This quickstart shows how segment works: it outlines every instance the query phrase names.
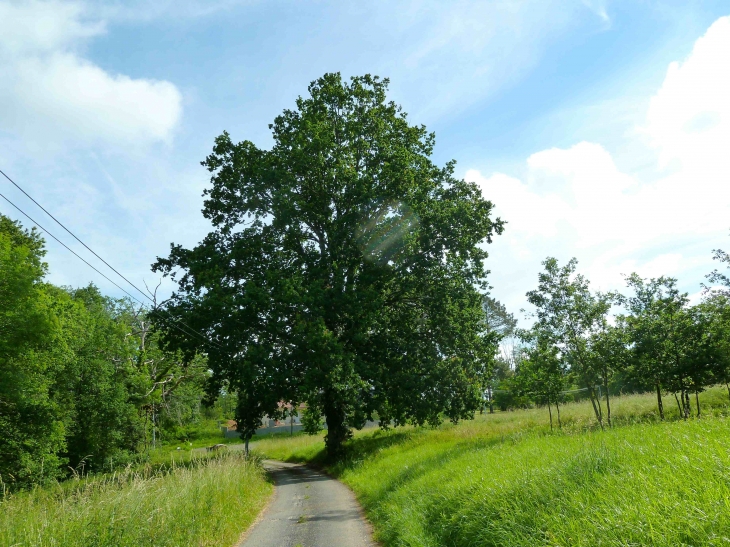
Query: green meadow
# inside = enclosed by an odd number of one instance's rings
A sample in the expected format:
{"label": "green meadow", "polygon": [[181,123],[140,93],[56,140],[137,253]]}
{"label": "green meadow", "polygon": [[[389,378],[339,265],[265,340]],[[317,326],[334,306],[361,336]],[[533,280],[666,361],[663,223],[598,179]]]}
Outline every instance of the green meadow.
{"label": "green meadow", "polygon": [[[481,415],[474,420],[435,428],[403,428],[386,432],[361,432],[349,442],[349,458],[327,469],[351,487],[358,496],[384,545],[410,547],[576,545],[636,546],[727,545],[730,541],[730,427],[727,390],[714,388],[702,394],[703,417],[683,421],[667,396],[668,421],[660,422],[655,411],[656,400],[650,395],[619,396],[613,401],[615,428],[601,432],[592,421],[590,403],[572,403],[561,409],[563,429],[550,431],[546,408]],[[290,439],[259,440],[255,450],[266,457],[324,465],[322,437],[296,436]]]}

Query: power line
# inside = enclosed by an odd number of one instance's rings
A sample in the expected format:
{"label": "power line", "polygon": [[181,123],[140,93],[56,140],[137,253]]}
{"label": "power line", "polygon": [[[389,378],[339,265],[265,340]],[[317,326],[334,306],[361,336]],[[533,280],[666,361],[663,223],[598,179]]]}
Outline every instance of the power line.
{"label": "power line", "polygon": [[[120,286],[78,254],[40,224],[3,194],[0,192],[0,196],[44,232],[68,250],[100,275],[141,305],[144,306],[145,304]],[[194,334],[206,341],[218,345],[216,343],[209,340],[189,327],[190,332],[184,330],[173,323],[173,326],[186,335]],[[169,317],[175,321],[179,320],[168,314]]]}
{"label": "power line", "polygon": [[100,256],[81,240],[62,223],[31,196],[2,170],[0,170],[0,173],[26,196],[69,234],[80,243],[96,257],[104,263],[108,267],[146,298],[155,304],[156,304],[145,292],[141,290]]}
{"label": "power line", "polygon": [[142,304],[142,302],[134,296],[132,295],[83,258],[56,237],[16,205],[8,198],[0,192],[0,197],[1,197],[26,217],[39,228],[68,250],[107,280],[133,299]]}
{"label": "power line", "polygon": [[[156,305],[156,302],[120,273],[76,236],[48,211],[34,199],[4,172],[0,169],[0,173],[40,208],[67,232],[106,265],[142,295]],[[1,197],[47,234],[91,268],[131,298],[144,307],[145,304],[120,286],[78,254],[54,235],[42,226],[8,198],[4,195],[0,193]],[[178,318],[176,318],[164,309],[155,307],[154,310],[162,312],[174,321],[183,325],[189,330],[187,331],[174,324],[172,325],[181,332],[187,335],[195,335],[207,342],[217,346],[223,349],[219,344],[209,339],[205,336],[186,324]]]}
{"label": "power line", "polygon": [[[91,268],[141,305],[144,306],[144,303],[121,287],[91,264],[42,226],[8,198],[0,192],[0,197],[1,197],[26,217],[40,229],[76,256]],[[173,324],[173,326],[185,334],[190,335],[191,333],[184,330]],[[202,337],[203,336],[193,330],[192,333]],[[171,316],[174,321],[176,319]]]}

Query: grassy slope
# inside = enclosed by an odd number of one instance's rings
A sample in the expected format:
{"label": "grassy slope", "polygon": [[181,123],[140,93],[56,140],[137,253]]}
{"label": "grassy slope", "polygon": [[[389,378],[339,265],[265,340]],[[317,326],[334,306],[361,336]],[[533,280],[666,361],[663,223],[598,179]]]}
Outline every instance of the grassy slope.
{"label": "grassy slope", "polygon": [[[352,443],[350,460],[329,469],[354,489],[375,526],[379,538],[388,546],[593,545],[727,545],[730,541],[730,421],[722,417],[727,411],[727,391],[716,389],[702,395],[704,419],[657,424],[652,396],[631,396],[615,401],[616,429],[602,433],[591,424],[589,403],[569,405],[562,412],[566,428],[560,433],[550,434],[544,409],[481,416],[470,422],[431,430],[414,428],[386,433],[361,433]],[[259,441],[256,448],[270,457],[303,461],[321,459],[322,439],[297,437],[290,440]],[[664,404],[676,416],[673,400],[667,399]]]}
{"label": "grassy slope", "polygon": [[62,483],[53,488],[43,488],[10,496],[0,503],[0,546],[129,547],[152,545],[156,547],[179,546],[220,546],[233,545],[241,534],[252,522],[267,500],[272,490],[261,467],[254,462],[244,460],[240,454],[229,454],[211,458],[203,458],[184,466],[148,468],[138,471],[132,471]]}

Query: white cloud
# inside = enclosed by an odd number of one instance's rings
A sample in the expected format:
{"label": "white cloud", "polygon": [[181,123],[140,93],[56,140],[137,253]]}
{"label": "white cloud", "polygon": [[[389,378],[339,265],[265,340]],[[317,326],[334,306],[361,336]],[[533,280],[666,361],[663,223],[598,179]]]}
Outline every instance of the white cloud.
{"label": "white cloud", "polygon": [[104,32],[105,21],[89,19],[84,4],[34,0],[30,2],[0,2],[0,69],[4,73],[0,83],[0,130],[42,141],[63,141],[70,144],[146,144],[156,141],[169,141],[180,118],[182,109],[182,95],[172,83],[147,79],[133,79],[125,75],[109,73],[83,57],[77,50],[90,38]]}
{"label": "white cloud", "polygon": [[726,237],[730,221],[730,49],[730,16],[715,22],[697,42],[686,61],[670,64],[663,85],[650,100],[646,117],[638,131],[655,150],[657,165],[662,174],[658,179],[647,181],[619,169],[608,151],[601,144],[582,142],[567,149],[551,149],[538,152],[527,158],[526,172],[521,180],[499,173],[486,176],[475,170],[467,171],[466,178],[479,184],[487,198],[495,203],[497,213],[509,222],[505,234],[494,244],[493,283],[498,287],[503,281],[517,306],[522,304],[521,296],[535,284],[540,261],[550,254],[564,260],[575,255],[581,263],[581,269],[603,290],[623,287],[622,275],[636,271],[647,277],[663,275],[687,276],[693,293],[706,272],[712,269],[710,253],[715,246],[727,246]]}
{"label": "white cloud", "polygon": [[658,151],[661,165],[669,165],[672,160],[679,161],[684,169],[690,169],[702,178],[698,182],[704,186],[727,179],[729,163],[717,159],[727,156],[730,139],[730,17],[723,17],[715,22],[695,44],[693,51],[685,61],[670,64],[662,87],[651,100],[647,115],[646,125],[642,128]]}

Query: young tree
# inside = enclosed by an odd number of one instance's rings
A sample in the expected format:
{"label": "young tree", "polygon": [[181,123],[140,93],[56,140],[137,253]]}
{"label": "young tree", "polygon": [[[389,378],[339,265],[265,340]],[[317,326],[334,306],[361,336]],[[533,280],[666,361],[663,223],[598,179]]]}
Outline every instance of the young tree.
{"label": "young tree", "polygon": [[487,352],[484,359],[485,364],[483,373],[484,383],[484,395],[490,413],[494,413],[494,394],[497,387],[507,376],[510,370],[510,364],[505,358],[503,351],[501,355],[496,351],[502,341],[509,337],[514,336],[517,322],[513,315],[507,311],[505,306],[495,299],[487,295],[484,299],[484,308],[486,323],[486,331],[491,336],[486,348]]}
{"label": "young tree", "polygon": [[594,364],[593,368],[602,382],[606,400],[606,414],[608,426],[612,427],[609,384],[616,373],[625,369],[628,365],[629,360],[628,343],[626,330],[621,323],[617,325],[610,325],[605,317],[599,327],[590,337],[588,346],[591,353],[591,359]]}
{"label": "young tree", "polygon": [[[280,401],[301,402],[322,410],[327,423],[326,447],[331,458],[339,456],[352,427],[361,427],[376,411],[382,423],[439,423],[443,414],[454,421],[471,415],[481,402],[479,372],[485,333],[480,290],[486,292],[485,243],[502,230],[502,221],[491,219],[492,207],[476,185],[453,177],[454,162],[438,167],[431,160],[435,137],[422,126],[411,126],[399,106],[386,101],[387,81],[366,75],[344,82],[339,74],[328,74],[309,85],[309,97],[296,100],[296,110],[286,110],[271,124],[274,146],[267,151],[248,141],[234,144],[227,132],[217,138],[213,152],[203,163],[213,174],[203,212],[215,228],[194,250],[173,246],[168,259],[159,259],[154,268],[171,275],[180,270],[179,289],[166,309],[212,339],[205,347],[210,368],[221,378],[262,378]],[[167,338],[180,347],[199,349],[201,343],[170,329]]]}
{"label": "young tree", "polygon": [[[706,315],[711,318],[709,324],[713,358],[713,376],[717,382],[725,384],[730,398],[730,277],[716,269],[705,277],[711,282],[720,286],[713,289],[705,286],[705,299],[701,305]],[[713,259],[722,263],[730,269],[730,254],[720,249],[714,249]]]}
{"label": "young tree", "polygon": [[600,368],[590,348],[590,337],[602,329],[607,314],[611,307],[612,297],[608,295],[594,294],[589,291],[589,283],[581,274],[575,274],[577,261],[574,257],[562,269],[555,258],[547,258],[543,263],[545,271],[539,274],[538,288],[526,294],[528,301],[536,307],[535,318],[535,327],[549,343],[557,346],[566,362],[570,365],[571,371],[577,374],[588,391],[598,423],[603,430],[603,414],[600,400],[595,387],[600,378]]}
{"label": "young tree", "polygon": [[261,425],[263,418],[268,414],[268,408],[265,400],[256,396],[258,395],[255,391],[248,389],[242,389],[238,391],[237,404],[235,411],[235,418],[237,426],[237,430],[245,444],[245,454],[249,456],[249,443],[251,439]]}
{"label": "young tree", "polygon": [[664,420],[664,410],[661,391],[666,390],[681,393],[680,414],[686,418],[689,414],[689,393],[690,386],[688,374],[693,362],[693,345],[697,342],[692,335],[697,333],[692,315],[688,310],[688,299],[686,293],[680,293],[673,278],[663,277],[644,280],[635,273],[627,278],[627,284],[635,293],[631,296],[622,298],[622,302],[630,313],[625,319],[632,348],[634,374],[656,390],[659,415]]}
{"label": "young tree", "polygon": [[708,350],[710,354],[709,360],[712,371],[712,381],[726,386],[730,398],[730,297],[724,293],[709,293],[697,307],[706,320]]}
{"label": "young tree", "polygon": [[322,431],[322,415],[320,410],[306,406],[303,410],[301,420],[304,432],[310,435],[315,435]]}
{"label": "young tree", "polygon": [[694,392],[696,407],[696,416],[701,417],[699,393],[717,381],[719,372],[725,359],[724,351],[726,347],[725,341],[717,339],[717,335],[722,333],[715,327],[718,319],[712,306],[707,306],[704,302],[698,305],[690,307],[683,311],[684,319],[680,334],[680,343],[676,343],[675,356],[675,377],[683,380],[682,386],[685,386],[686,412],[685,417],[689,416],[690,409],[689,398],[689,391]]}
{"label": "young tree", "polygon": [[556,406],[558,426],[562,428],[559,405],[563,398],[567,369],[561,357],[559,348],[550,342],[548,337],[537,328],[529,331],[523,331],[520,336],[527,345],[521,353],[516,375],[518,382],[522,389],[531,395],[538,404],[543,403],[548,405],[551,431],[553,428],[551,404]]}

